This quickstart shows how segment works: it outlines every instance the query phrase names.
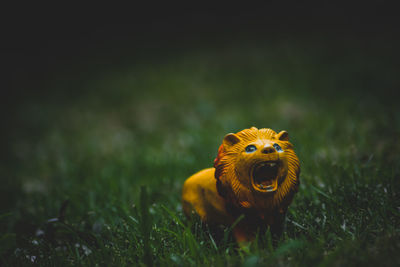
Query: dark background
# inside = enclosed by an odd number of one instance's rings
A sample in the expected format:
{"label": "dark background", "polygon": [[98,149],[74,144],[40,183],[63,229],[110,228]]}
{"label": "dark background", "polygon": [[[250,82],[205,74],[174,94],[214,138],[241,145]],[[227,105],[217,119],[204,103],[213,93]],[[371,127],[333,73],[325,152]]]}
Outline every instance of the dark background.
{"label": "dark background", "polygon": [[[52,5],[26,4],[4,7],[1,22],[1,48],[2,80],[1,92],[2,158],[5,164],[14,162],[13,155],[7,150],[22,135],[40,135],[41,129],[27,117],[25,107],[31,103],[51,103],[55,106],[74,102],[85,94],[85,86],[77,86],[101,76],[117,67],[148,65],[154,62],[158,63],[193,52],[227,48],[242,43],[260,43],[275,44],[286,43],[294,47],[299,43],[303,46],[311,45],[308,53],[312,54],[314,47],[322,48],[324,56],[318,64],[325,65],[324,60],[334,61],[335,57],[346,57],[356,51],[365,56],[358,59],[360,65],[367,65],[369,69],[386,67],[389,82],[381,75],[371,76],[361,71],[355,79],[362,84],[354,87],[351,91],[341,86],[311,89],[313,93],[328,97],[344,93],[373,98],[378,96],[379,101],[389,101],[391,105],[397,97],[398,83],[396,79],[399,55],[398,50],[399,41],[398,16],[395,6],[387,0],[376,3],[325,3],[282,3],[270,2],[262,5],[250,4],[215,4],[193,6],[176,4],[139,4],[131,6],[91,6],[62,4]],[[98,95],[104,100],[113,93],[109,91]],[[113,96],[115,106],[123,100],[117,96]]]}
{"label": "dark background", "polygon": [[[328,96],[347,93],[373,98],[380,94],[379,100],[393,102],[397,97],[398,81],[393,77],[397,75],[399,34],[398,27],[398,15],[395,7],[388,0],[377,3],[324,3],[280,3],[272,2],[261,5],[251,4],[215,4],[194,6],[174,4],[142,4],[130,7],[86,6],[64,4],[50,5],[27,4],[4,7],[1,25],[1,47],[2,81],[1,92],[2,158],[5,163],[14,161],[8,149],[22,134],[40,135],[40,131],[24,114],[26,105],[32,102],[62,104],[73,102],[85,94],[83,87],[76,85],[103,75],[117,66],[137,66],[166,61],[174,56],[183,55],[188,51],[198,51],[217,48],[222,49],[238,43],[273,43],[285,42],[295,46],[297,42],[323,48],[328,59],[358,51],[366,57],[358,59],[360,64],[370,65],[373,69],[383,65],[388,69],[389,83],[385,83],[385,77],[381,75],[373,77],[361,72],[356,79],[364,84],[349,91],[336,86],[332,89],[326,88],[322,91],[315,89],[314,93]],[[65,85],[52,86],[62,79]],[[108,98],[107,92],[99,98]],[[370,53],[375,56],[371,59],[367,58]],[[116,95],[115,104],[120,100]]]}
{"label": "dark background", "polygon": [[[23,5],[16,7],[4,8],[2,19],[2,59],[7,75],[15,87],[20,87],[17,83],[29,80],[30,85],[44,87],[36,83],[47,79],[52,72],[91,60],[103,61],[104,67],[116,60],[120,62],[132,55],[139,56],[145,51],[147,57],[161,57],[166,53],[221,43],[237,42],[243,40],[274,40],[294,37],[322,42],[328,38],[339,38],[343,40],[362,40],[366,50],[378,44],[391,46],[393,41],[398,41],[398,16],[395,6],[388,1],[358,4],[354,3],[330,3],[326,1],[318,4],[306,3],[267,3],[263,5],[239,4],[220,4],[192,6],[148,4],[141,4],[130,7],[98,6],[97,7],[58,5],[53,6]],[[333,54],[336,47],[332,47]]]}

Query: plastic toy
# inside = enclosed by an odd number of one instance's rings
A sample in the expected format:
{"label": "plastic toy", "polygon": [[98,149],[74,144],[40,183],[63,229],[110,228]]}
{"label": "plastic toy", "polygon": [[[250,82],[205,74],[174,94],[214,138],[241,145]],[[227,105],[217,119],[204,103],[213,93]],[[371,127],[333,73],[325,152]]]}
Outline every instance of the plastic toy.
{"label": "plastic toy", "polygon": [[183,209],[186,215],[190,217],[191,213],[199,215],[202,221],[211,225],[220,224],[230,227],[240,216],[244,215],[232,230],[238,243],[252,241],[258,231],[265,232],[269,227],[274,241],[278,240],[282,233],[286,211],[299,187],[300,164],[286,131],[276,132],[270,129],[258,129],[253,127],[241,131],[235,134],[231,133],[225,136],[214,163],[214,167],[201,170],[187,179],[184,184],[182,194]]}

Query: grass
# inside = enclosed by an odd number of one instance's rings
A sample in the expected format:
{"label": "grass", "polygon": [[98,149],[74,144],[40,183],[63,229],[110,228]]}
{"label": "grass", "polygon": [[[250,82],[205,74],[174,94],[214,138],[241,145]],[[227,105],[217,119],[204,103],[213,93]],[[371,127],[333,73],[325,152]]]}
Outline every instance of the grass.
{"label": "grass", "polygon": [[[392,51],[379,41],[366,47],[362,42],[333,41],[321,42],[284,40],[277,42],[251,42],[190,49],[167,56],[162,53],[151,58],[137,57],[98,70],[90,60],[55,73],[43,94],[20,102],[12,118],[14,122],[7,139],[7,156],[0,166],[3,181],[0,222],[1,228],[0,251],[3,265],[73,265],[124,266],[128,265],[229,266],[336,266],[340,265],[391,266],[400,264],[400,195],[400,115],[395,92],[398,85]],[[180,198],[183,181],[196,171],[211,166],[223,136],[252,126],[287,130],[301,162],[301,188],[289,210],[283,239],[276,249],[272,249],[270,235],[261,236],[247,249],[238,250],[226,229],[224,239],[218,243],[198,220],[190,221],[182,214]],[[85,69],[92,69],[91,74],[83,75]]]}

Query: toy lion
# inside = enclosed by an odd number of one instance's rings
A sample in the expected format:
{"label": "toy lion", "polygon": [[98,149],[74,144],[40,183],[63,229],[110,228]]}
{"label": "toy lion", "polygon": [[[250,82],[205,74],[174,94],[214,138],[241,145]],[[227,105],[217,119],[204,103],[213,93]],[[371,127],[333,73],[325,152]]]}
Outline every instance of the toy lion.
{"label": "toy lion", "polygon": [[184,213],[189,217],[192,213],[198,215],[206,224],[231,226],[241,215],[245,216],[239,221],[233,229],[234,236],[238,243],[252,241],[258,231],[266,231],[269,226],[274,241],[278,240],[282,233],[286,211],[299,187],[300,164],[286,131],[276,132],[270,129],[258,129],[254,127],[241,131],[235,134],[231,133],[225,136],[214,163],[214,168],[204,169],[188,178],[183,185],[182,200]]}

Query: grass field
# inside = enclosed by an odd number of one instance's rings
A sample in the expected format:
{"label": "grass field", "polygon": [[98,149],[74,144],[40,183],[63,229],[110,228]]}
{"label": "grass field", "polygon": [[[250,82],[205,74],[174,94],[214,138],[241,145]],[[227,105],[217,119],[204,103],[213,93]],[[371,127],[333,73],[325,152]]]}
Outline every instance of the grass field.
{"label": "grass field", "polygon": [[[127,57],[122,61],[93,62],[94,54],[53,72],[41,94],[30,93],[30,99],[22,98],[10,117],[14,121],[8,130],[6,155],[0,166],[2,174],[0,223],[1,227],[0,251],[3,265],[59,265],[120,266],[132,265],[215,266],[361,266],[395,266],[400,264],[400,110],[396,93],[400,85],[396,68],[395,45],[390,43],[337,40],[305,40],[253,41],[195,47],[181,51],[167,50],[156,53],[150,48],[144,55]],[[271,248],[270,235],[262,236],[247,249],[238,250],[226,229],[225,238],[218,243],[203,229],[198,221],[189,222],[182,213],[180,198],[183,181],[196,171],[211,166],[223,136],[252,126],[272,128],[277,131],[287,130],[301,163],[301,187],[289,209],[283,238],[276,250]]]}

